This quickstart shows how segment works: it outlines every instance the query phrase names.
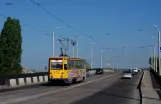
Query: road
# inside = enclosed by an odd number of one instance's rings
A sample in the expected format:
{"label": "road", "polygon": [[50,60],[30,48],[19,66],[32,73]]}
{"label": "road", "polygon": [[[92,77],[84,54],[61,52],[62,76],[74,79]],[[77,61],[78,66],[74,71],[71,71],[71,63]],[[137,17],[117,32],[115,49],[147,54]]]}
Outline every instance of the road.
{"label": "road", "polygon": [[139,93],[137,89],[136,88],[138,83],[141,76],[142,75],[137,75],[132,79],[119,79],[121,78],[121,74],[117,73],[107,73],[103,75],[96,75],[88,78],[85,82],[77,84],[74,84],[70,86],[58,86],[42,85],[34,86],[33,88],[29,88],[10,91],[0,93],[0,98],[1,104],[51,104],[72,104],[70,103],[77,104],[84,104],[82,103],[88,104],[92,103],[96,104],[100,103],[100,99],[101,100],[101,104],[105,103],[112,104],[139,104]]}
{"label": "road", "polygon": [[117,80],[114,84],[107,88],[101,91],[100,91],[93,95],[84,99],[77,101],[74,103],[71,104],[100,104],[98,103],[104,104],[108,104],[106,103],[111,104],[140,104],[140,97],[139,90],[137,88],[142,75],[141,73],[136,75],[135,75],[133,79],[121,79]]}

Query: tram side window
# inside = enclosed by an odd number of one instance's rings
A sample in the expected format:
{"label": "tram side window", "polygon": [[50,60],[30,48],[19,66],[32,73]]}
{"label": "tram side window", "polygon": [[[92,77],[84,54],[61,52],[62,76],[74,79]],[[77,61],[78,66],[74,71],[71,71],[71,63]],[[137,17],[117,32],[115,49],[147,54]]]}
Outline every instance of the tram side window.
{"label": "tram side window", "polygon": [[76,60],[76,68],[78,69],[82,69],[82,60]]}
{"label": "tram side window", "polygon": [[81,69],[81,62],[80,64],[81,60],[78,60],[78,69]]}
{"label": "tram side window", "polygon": [[78,60],[75,60],[75,68],[78,69]]}
{"label": "tram side window", "polygon": [[80,60],[77,60],[77,69],[80,69]]}
{"label": "tram side window", "polygon": [[85,68],[83,66],[83,59],[82,61],[81,59],[80,64],[81,69]]}
{"label": "tram side window", "polygon": [[67,69],[70,69],[68,70],[73,69],[74,69],[74,61],[72,60],[68,60],[67,63]]}
{"label": "tram side window", "polygon": [[[68,60],[67,62],[67,69],[70,69],[68,70],[73,69],[83,69],[85,64],[83,60]],[[65,68],[66,66],[64,66],[64,70]]]}
{"label": "tram side window", "polygon": [[81,68],[84,69],[84,65],[83,61],[84,63],[83,59],[81,62]]}
{"label": "tram side window", "polygon": [[67,60],[67,65],[68,69],[71,69],[71,60]]}

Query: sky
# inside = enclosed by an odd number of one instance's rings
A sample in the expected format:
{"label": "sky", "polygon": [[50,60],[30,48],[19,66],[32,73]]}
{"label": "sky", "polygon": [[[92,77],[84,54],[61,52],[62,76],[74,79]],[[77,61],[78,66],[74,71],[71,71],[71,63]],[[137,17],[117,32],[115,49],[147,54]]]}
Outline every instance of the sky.
{"label": "sky", "polygon": [[[150,36],[154,36],[156,43],[158,39],[157,34],[158,30],[152,26],[156,25],[161,28],[161,5],[160,7],[161,1],[159,0],[33,0],[34,2],[39,3],[41,7],[45,8],[51,15],[38,6],[28,0],[0,0],[0,30],[2,30],[6,18],[1,15],[10,16],[19,19],[21,23],[23,41],[22,46],[23,51],[22,58],[22,65],[32,69],[39,70],[43,70],[48,64],[48,58],[52,56],[52,34],[54,31],[55,37],[55,56],[58,56],[60,53],[60,47],[61,45],[58,40],[60,37],[59,36],[66,38],[74,39],[78,39],[79,57],[84,58],[90,63],[90,48],[92,45],[93,53],[93,67],[100,67],[100,51],[103,47],[103,67],[107,67],[107,62],[109,61],[111,67],[124,68],[149,67],[148,59],[152,53],[152,48],[148,47],[144,48],[136,48],[143,46],[150,46],[155,41]],[[72,57],[72,47],[71,42],[69,42],[68,55]],[[6,5],[9,1],[13,5]],[[106,49],[110,47],[109,53]],[[60,27],[59,29],[55,30],[56,27]],[[81,37],[80,39],[76,38],[76,36]],[[38,29],[42,31],[38,31]]]}

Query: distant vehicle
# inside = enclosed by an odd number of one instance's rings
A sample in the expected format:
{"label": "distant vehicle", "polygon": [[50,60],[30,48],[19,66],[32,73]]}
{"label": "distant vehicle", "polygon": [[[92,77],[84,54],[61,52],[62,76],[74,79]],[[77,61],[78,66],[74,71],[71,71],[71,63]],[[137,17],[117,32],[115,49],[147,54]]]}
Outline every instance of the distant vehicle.
{"label": "distant vehicle", "polygon": [[133,76],[135,73],[133,70],[134,69],[129,69],[129,72],[130,70]]}
{"label": "distant vehicle", "polygon": [[129,71],[124,71],[122,75],[122,78],[128,78],[132,79],[133,78],[132,71],[128,70]]}
{"label": "distant vehicle", "polygon": [[138,69],[138,72],[141,72],[141,69]]}
{"label": "distant vehicle", "polygon": [[86,70],[86,77],[89,77],[89,71]]}
{"label": "distant vehicle", "polygon": [[97,69],[95,73],[96,74],[103,74],[104,73],[103,69]]}
{"label": "distant vehicle", "polygon": [[138,69],[133,69],[133,71],[135,74],[138,73]]}

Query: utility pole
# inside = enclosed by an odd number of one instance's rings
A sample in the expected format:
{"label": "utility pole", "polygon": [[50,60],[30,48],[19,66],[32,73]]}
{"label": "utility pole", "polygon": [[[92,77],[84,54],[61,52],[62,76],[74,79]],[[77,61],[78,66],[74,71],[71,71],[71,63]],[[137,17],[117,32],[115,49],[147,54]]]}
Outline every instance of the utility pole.
{"label": "utility pole", "polygon": [[155,60],[156,62],[155,51],[155,45],[154,43],[153,50],[153,58],[154,56],[153,61],[153,67],[156,72],[156,67]]}
{"label": "utility pole", "polygon": [[93,54],[92,49],[93,51],[92,44],[91,46],[90,57],[91,57],[90,62],[91,60],[91,70],[93,67],[92,68],[93,61]]}
{"label": "utility pole", "polygon": [[113,72],[114,70],[114,59],[113,61]]}
{"label": "utility pole", "polygon": [[158,36],[159,40],[158,38],[159,44],[159,48],[158,51],[159,49],[158,53],[159,65],[158,71],[161,76],[160,62],[160,31],[158,27],[159,32],[158,30]]}
{"label": "utility pole", "polygon": [[101,58],[100,62],[101,60],[101,65],[100,65],[102,69],[102,48],[101,50]]}
{"label": "utility pole", "polygon": [[158,29],[158,54],[159,64],[158,68],[159,67],[157,72],[161,75],[160,64],[160,28],[159,30],[158,26],[154,25],[154,27]]}
{"label": "utility pole", "polygon": [[91,66],[91,70],[93,67],[93,45],[95,44],[94,42],[91,46],[90,53],[90,57],[91,59],[90,58]]}
{"label": "utility pole", "polygon": [[[156,47],[155,49],[156,45],[154,36],[152,36],[150,37],[154,39],[153,46],[153,67],[156,73],[157,71],[157,58],[155,54],[156,52],[155,51]],[[151,64],[152,64],[152,63],[151,62]]]}
{"label": "utility pole", "polygon": [[76,43],[77,47],[77,59],[78,57],[78,38]]}
{"label": "utility pole", "polygon": [[73,47],[73,58],[75,57],[74,53],[75,55],[74,47],[76,43],[76,41],[72,40],[71,39],[71,43]]}
{"label": "utility pole", "polygon": [[107,51],[108,51],[107,54],[108,52],[107,57],[108,67],[107,68],[111,67],[110,66],[109,61],[109,47]]}
{"label": "utility pole", "polygon": [[[52,55],[54,58],[54,37],[55,35],[53,31],[52,36]],[[57,27],[53,30],[56,30],[60,28],[61,27]]]}
{"label": "utility pole", "polygon": [[54,58],[54,31],[52,34],[52,51],[53,55],[52,55]]}
{"label": "utility pole", "polygon": [[78,57],[79,54],[79,47],[78,43],[80,42],[78,42],[80,38],[81,40],[81,37],[77,37],[76,35],[77,40],[76,38],[77,42],[76,40],[77,50],[77,59],[79,56]]}

